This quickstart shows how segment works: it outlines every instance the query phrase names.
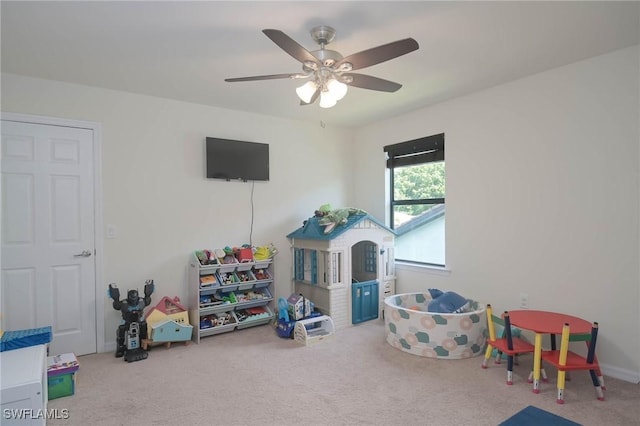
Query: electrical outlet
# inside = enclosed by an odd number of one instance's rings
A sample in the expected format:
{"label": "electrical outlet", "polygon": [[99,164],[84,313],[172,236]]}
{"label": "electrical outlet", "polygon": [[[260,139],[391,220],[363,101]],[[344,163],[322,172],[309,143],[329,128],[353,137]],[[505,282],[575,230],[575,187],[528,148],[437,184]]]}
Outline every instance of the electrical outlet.
{"label": "electrical outlet", "polygon": [[520,296],[520,308],[527,309],[528,309],[529,306],[528,295],[527,293],[521,293]]}

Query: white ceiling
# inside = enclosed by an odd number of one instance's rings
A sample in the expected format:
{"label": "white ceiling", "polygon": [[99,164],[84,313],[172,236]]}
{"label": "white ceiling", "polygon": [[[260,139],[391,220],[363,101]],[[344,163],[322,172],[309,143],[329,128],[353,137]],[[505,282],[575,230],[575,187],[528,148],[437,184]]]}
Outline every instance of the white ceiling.
{"label": "white ceiling", "polygon": [[[1,4],[1,67],[4,72],[114,89],[249,112],[325,123],[338,126],[356,127],[587,58],[640,43],[640,2],[571,2],[389,1],[292,1],[199,1],[195,2],[139,1],[3,2]],[[331,109],[320,109],[318,105],[300,106],[294,89],[302,82],[288,79],[229,83],[224,78],[299,72],[302,66],[260,32],[267,28],[280,29],[310,51],[318,48],[308,31],[316,25],[329,25],[338,30],[335,39],[328,48],[347,55],[411,36],[420,44],[419,50],[357,72],[401,83],[403,87],[393,94],[350,87],[348,95]]]}

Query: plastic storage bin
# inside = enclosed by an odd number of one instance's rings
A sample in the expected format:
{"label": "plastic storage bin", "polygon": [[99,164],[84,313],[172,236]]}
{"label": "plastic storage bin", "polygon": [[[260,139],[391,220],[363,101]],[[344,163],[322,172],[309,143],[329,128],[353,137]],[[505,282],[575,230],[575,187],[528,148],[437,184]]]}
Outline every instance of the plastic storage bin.
{"label": "plastic storage bin", "polygon": [[74,395],[75,391],[75,373],[65,373],[67,374],[48,375],[48,399],[50,400],[62,397]]}
{"label": "plastic storage bin", "polygon": [[[238,325],[237,317],[233,311],[227,311],[229,312],[205,315],[200,317],[200,333],[202,337],[233,331]],[[224,322],[220,322],[220,318],[225,318]]]}
{"label": "plastic storage bin", "polygon": [[[266,306],[261,307],[245,309],[241,310],[240,314],[243,321],[238,321],[238,329],[242,329],[262,324],[270,323],[274,315],[270,308]],[[263,312],[257,312],[261,310]],[[257,311],[253,310],[257,309]],[[238,317],[237,312],[236,315]]]}
{"label": "plastic storage bin", "polygon": [[76,356],[72,353],[58,355],[47,357],[48,394],[48,400],[50,400],[75,394],[75,374],[79,368]]}

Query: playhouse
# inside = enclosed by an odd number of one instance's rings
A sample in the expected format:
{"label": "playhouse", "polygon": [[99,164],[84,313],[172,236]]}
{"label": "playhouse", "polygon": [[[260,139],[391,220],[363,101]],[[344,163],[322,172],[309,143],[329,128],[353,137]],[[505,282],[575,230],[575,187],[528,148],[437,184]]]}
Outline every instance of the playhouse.
{"label": "playhouse", "polygon": [[165,296],[149,312],[146,317],[149,340],[151,342],[161,342],[165,343],[181,341],[187,341],[191,339],[193,327],[189,323],[188,310],[180,302],[179,297],[170,298]]}
{"label": "playhouse", "polygon": [[331,317],[337,329],[381,317],[384,298],[395,293],[394,249],[395,233],[366,212],[359,211],[344,218],[339,223],[329,227],[325,226],[322,217],[314,216],[305,221],[303,226],[287,235],[292,244],[294,273],[294,294],[300,294],[314,303],[316,309]]}

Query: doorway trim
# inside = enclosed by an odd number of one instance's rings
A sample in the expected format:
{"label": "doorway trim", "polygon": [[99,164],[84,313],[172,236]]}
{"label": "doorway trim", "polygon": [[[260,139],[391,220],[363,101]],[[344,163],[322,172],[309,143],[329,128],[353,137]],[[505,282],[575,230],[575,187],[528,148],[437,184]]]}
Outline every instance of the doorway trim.
{"label": "doorway trim", "polygon": [[96,298],[95,302],[96,342],[96,353],[106,352],[105,345],[105,297],[106,293],[102,287],[103,277],[103,235],[101,231],[103,227],[102,188],[101,149],[101,124],[97,122],[83,121],[36,115],[1,112],[0,116],[1,120],[46,125],[87,129],[93,131],[94,154],[93,158],[94,182],[94,212],[95,274],[95,290]]}

